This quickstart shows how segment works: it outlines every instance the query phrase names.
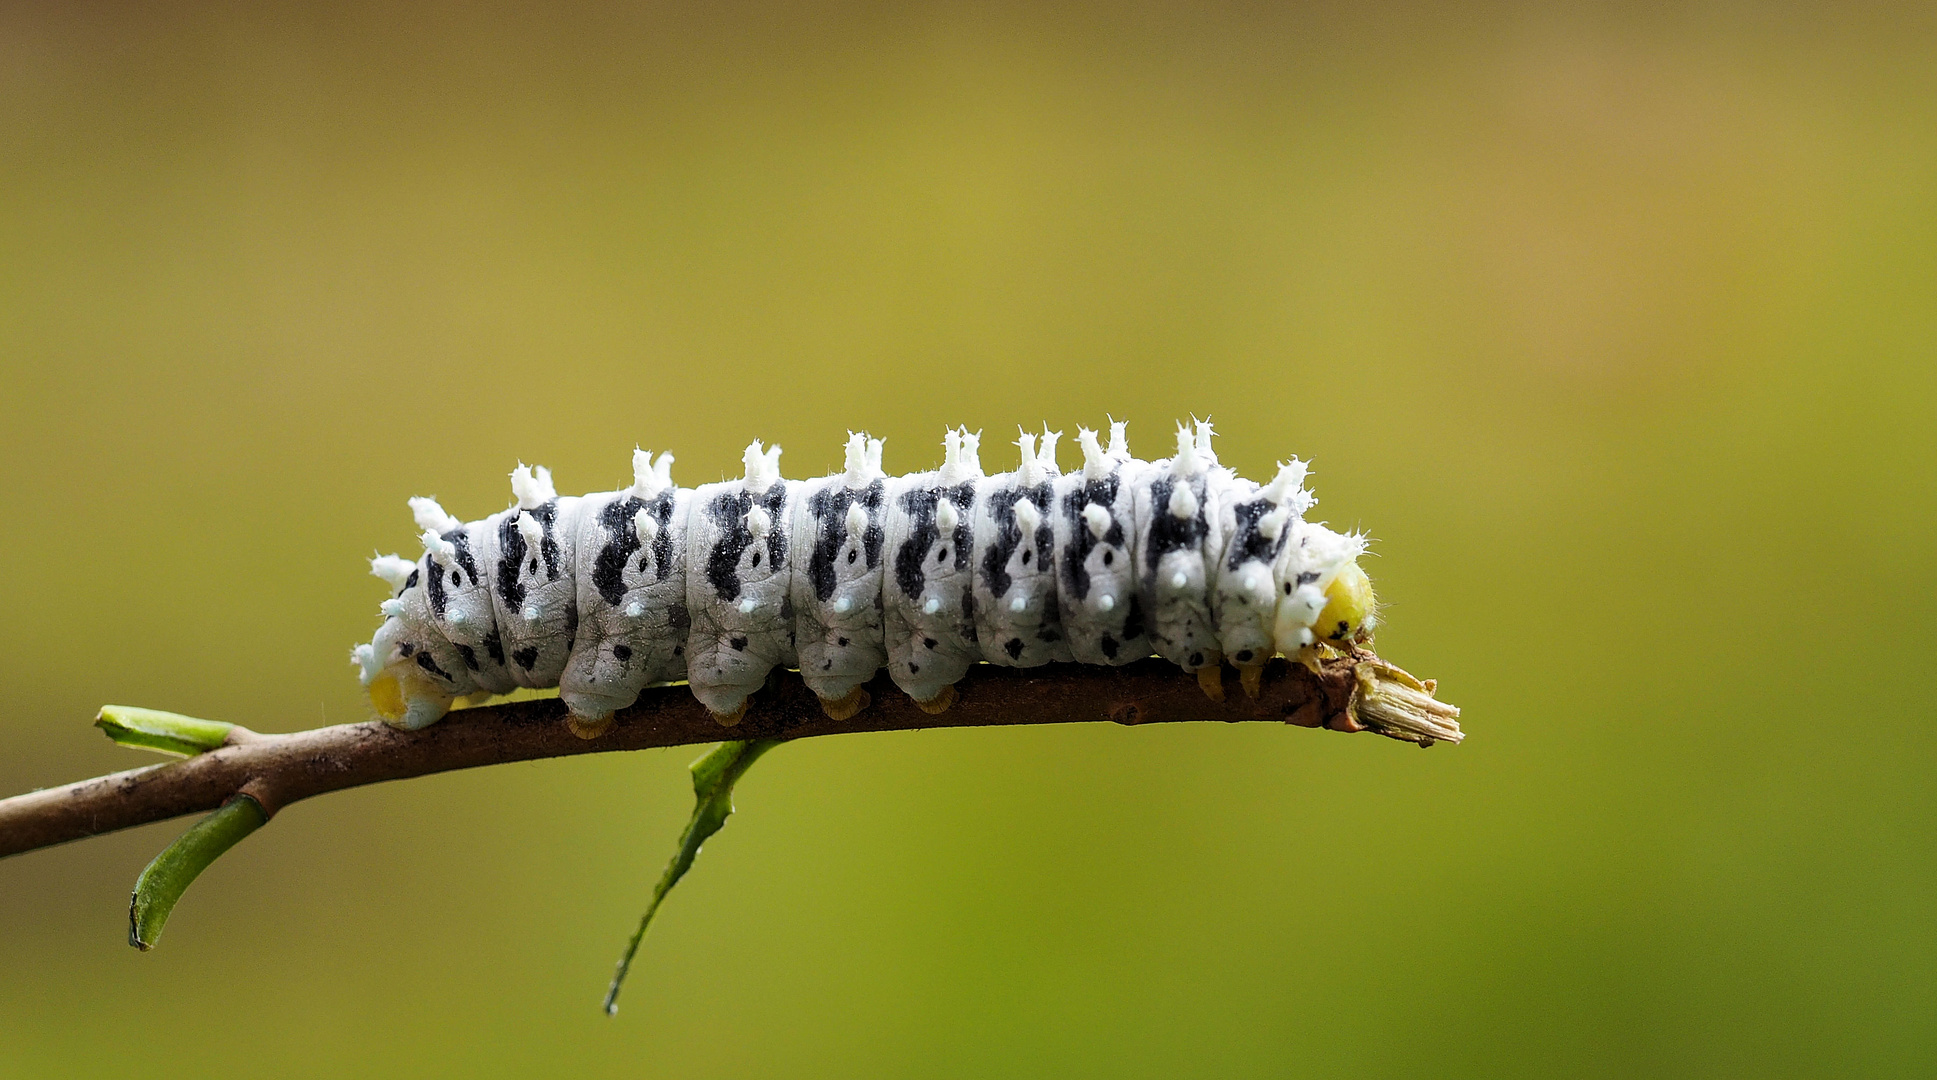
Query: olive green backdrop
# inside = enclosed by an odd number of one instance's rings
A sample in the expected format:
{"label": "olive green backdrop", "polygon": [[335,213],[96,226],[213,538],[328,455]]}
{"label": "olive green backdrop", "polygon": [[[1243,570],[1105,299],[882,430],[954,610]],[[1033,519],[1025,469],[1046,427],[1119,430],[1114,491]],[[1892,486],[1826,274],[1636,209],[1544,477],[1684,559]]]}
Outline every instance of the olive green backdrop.
{"label": "olive green backdrop", "polygon": [[1372,532],[1388,622],[1379,647],[1465,708],[1466,746],[1433,748],[1263,725],[935,732],[826,739],[776,750],[742,784],[739,814],[663,912],[615,1021],[597,1011],[610,966],[687,813],[686,749],[487,769],[344,793],[292,807],[194,885],[154,954],[123,944],[128,886],[181,821],[0,862],[0,1076],[1377,1077],[1909,1075],[1937,1070],[1932,657],[1937,394],[1937,25],[1927,7],[1336,5],[510,7],[46,4],[0,7],[0,532],[8,592],[0,632],[0,787],[9,793],[145,763],[87,726],[100,703],[140,703],[280,731],[365,717],[347,651],[376,625],[372,551],[415,551],[405,497],[432,493],[469,518],[504,506],[513,463],[545,462],[570,492],[622,485],[633,446],[675,450],[685,484],[732,474],[749,438],[779,441],[792,476],[830,470],[849,428],[885,435],[891,471],[929,467],[946,423],[981,428],[992,468],[1018,425],[1130,422],[1133,449],[1159,457],[1177,418],[1213,416],[1224,460],[1257,477],[1293,453],[1314,460],[1320,519]]}

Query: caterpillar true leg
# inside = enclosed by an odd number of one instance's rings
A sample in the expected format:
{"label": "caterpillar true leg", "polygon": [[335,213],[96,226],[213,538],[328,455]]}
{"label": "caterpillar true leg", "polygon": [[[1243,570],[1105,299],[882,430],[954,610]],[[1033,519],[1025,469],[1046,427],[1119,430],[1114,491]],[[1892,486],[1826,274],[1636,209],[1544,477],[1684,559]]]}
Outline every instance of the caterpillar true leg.
{"label": "caterpillar true leg", "polygon": [[1248,698],[1256,701],[1261,695],[1261,681],[1264,668],[1263,664],[1238,666],[1241,687]]}

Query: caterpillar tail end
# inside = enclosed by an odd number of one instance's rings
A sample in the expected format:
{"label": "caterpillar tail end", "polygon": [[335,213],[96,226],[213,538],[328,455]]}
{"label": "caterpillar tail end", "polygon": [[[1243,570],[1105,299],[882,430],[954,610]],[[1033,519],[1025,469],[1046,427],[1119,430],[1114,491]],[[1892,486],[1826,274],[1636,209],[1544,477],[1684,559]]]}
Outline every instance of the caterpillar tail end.
{"label": "caterpillar tail end", "polygon": [[847,694],[835,699],[819,698],[820,707],[825,715],[830,719],[837,722],[847,720],[869,707],[872,699],[863,687],[857,686]]}
{"label": "caterpillar tail end", "polygon": [[1423,747],[1442,741],[1457,744],[1465,737],[1457,722],[1460,712],[1458,708],[1435,698],[1436,684],[1433,680],[1420,680],[1400,668],[1377,658],[1361,660],[1353,669],[1357,684],[1347,704],[1346,715],[1354,730],[1370,730],[1394,739],[1413,742]]}
{"label": "caterpillar tail end", "polygon": [[726,713],[715,712],[708,706],[708,711],[713,720],[722,726],[730,727],[738,725],[746,715],[751,697],[742,699],[738,706],[731,711]]}
{"label": "caterpillar tail end", "polygon": [[955,686],[951,684],[943,687],[941,691],[932,698],[925,700],[916,700],[915,704],[925,713],[931,715],[940,715],[947,711],[956,701],[958,696]]}

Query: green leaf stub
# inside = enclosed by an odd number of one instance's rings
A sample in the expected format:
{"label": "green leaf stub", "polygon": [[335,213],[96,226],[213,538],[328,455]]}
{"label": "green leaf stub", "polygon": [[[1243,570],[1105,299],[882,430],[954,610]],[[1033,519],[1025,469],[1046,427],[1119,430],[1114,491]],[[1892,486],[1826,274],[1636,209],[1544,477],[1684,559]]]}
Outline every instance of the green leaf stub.
{"label": "green leaf stub", "polygon": [[193,756],[224,746],[235,725],[156,710],[128,706],[108,705],[100,710],[95,723],[117,744],[181,756]]}

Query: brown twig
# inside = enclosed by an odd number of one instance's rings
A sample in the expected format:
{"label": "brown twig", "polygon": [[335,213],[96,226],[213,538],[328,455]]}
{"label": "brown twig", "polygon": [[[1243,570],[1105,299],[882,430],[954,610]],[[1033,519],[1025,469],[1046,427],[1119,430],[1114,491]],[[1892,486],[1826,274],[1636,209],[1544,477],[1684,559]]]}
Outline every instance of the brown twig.
{"label": "brown twig", "polygon": [[1457,710],[1431,699],[1432,687],[1369,655],[1326,661],[1320,674],[1280,660],[1266,668],[1259,697],[1250,698],[1232,677],[1224,679],[1225,701],[1217,703],[1172,665],[1154,658],[1119,668],[1064,664],[1025,670],[979,666],[958,685],[959,700],[942,715],[926,714],[882,677],[869,687],[874,703],[846,721],[829,720],[795,673],[777,677],[756,696],[744,720],[729,728],[718,723],[681,685],[650,689],[599,739],[580,740],[564,725],[565,707],[553,698],[462,710],[423,731],[401,732],[374,721],[270,736],[236,728],[224,747],[190,758],[0,799],[0,857],[215,808],[237,793],[252,796],[269,815],[302,798],[363,785],[479,766],[580,754],[751,739],[790,739],[836,734],[952,727],[1106,721],[1133,724],[1191,721],[1272,721],[1349,731],[1370,730],[1414,742],[1458,741]]}

